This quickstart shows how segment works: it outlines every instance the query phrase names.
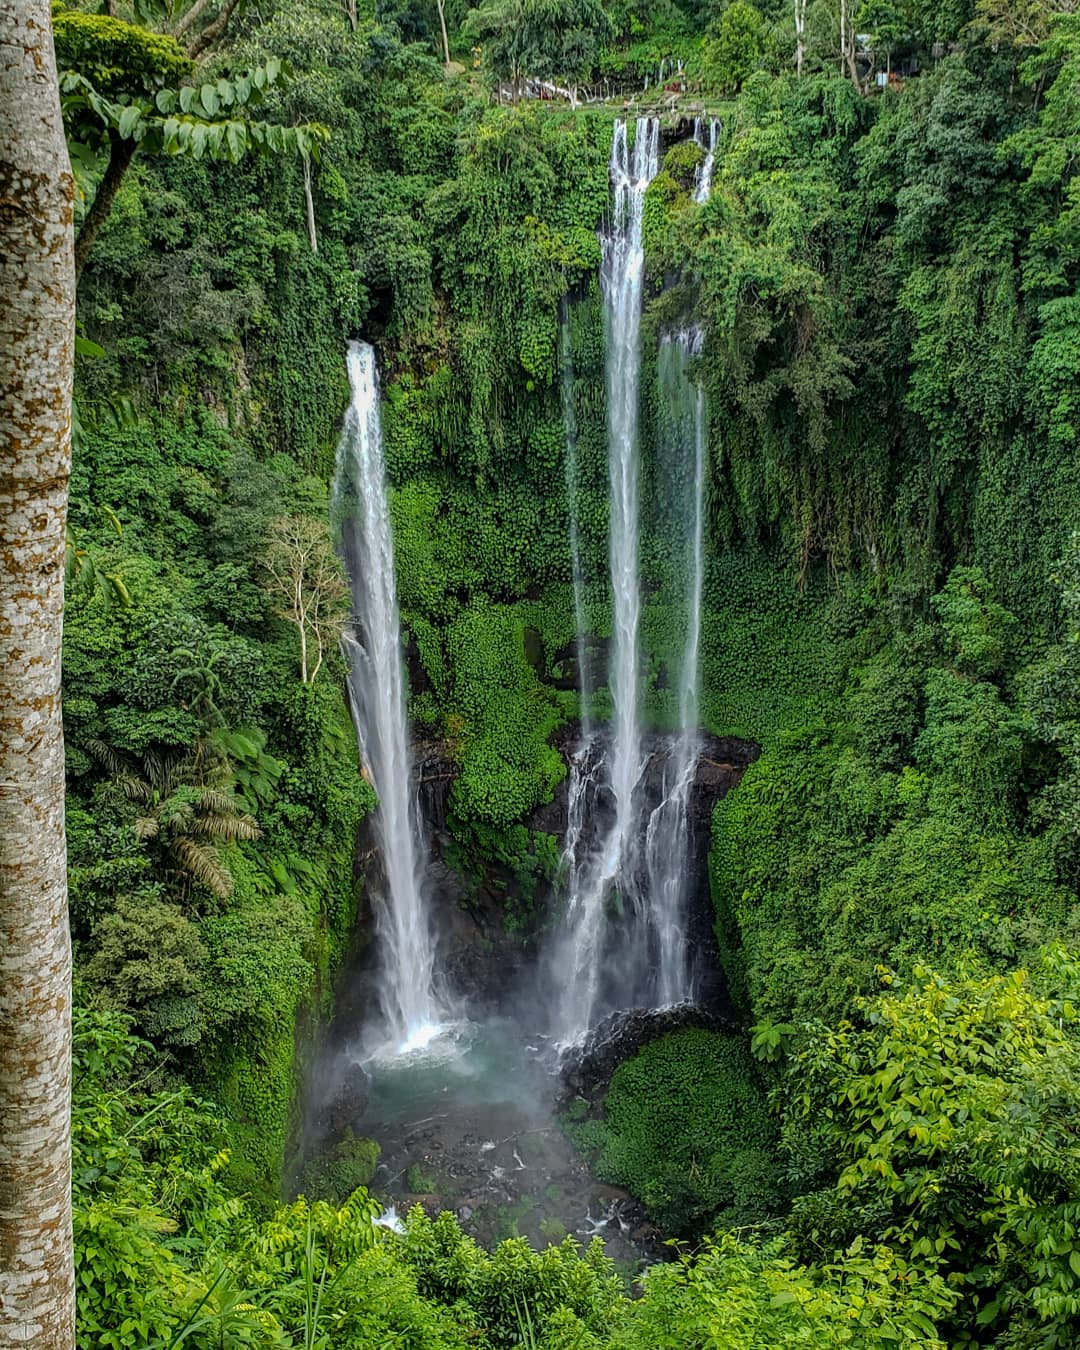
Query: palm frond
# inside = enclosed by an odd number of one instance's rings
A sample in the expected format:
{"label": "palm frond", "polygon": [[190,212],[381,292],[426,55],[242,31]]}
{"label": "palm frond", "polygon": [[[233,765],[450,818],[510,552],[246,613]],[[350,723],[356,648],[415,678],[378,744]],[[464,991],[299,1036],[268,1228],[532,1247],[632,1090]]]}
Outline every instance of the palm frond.
{"label": "palm frond", "polygon": [[134,827],[136,838],[142,841],[156,839],[159,835],[159,824],[157,819],[151,816],[137,818]]}
{"label": "palm frond", "polygon": [[149,783],[130,772],[125,772],[118,775],[114,780],[125,797],[130,801],[145,805],[152,804],[155,794]]}
{"label": "palm frond", "polygon": [[125,757],[99,738],[93,738],[85,742],[85,749],[95,760],[111,774],[117,778],[131,774],[131,766]]}
{"label": "palm frond", "polygon": [[143,756],[142,763],[143,772],[148,782],[159,792],[167,796],[168,777],[166,771],[166,763],[163,757],[157,752],[153,750],[147,750]]}
{"label": "palm frond", "polygon": [[254,818],[246,814],[210,814],[197,817],[193,823],[190,833],[211,841],[233,842],[239,840],[254,840],[261,837],[261,832]]}
{"label": "palm frond", "polygon": [[208,786],[200,788],[195,799],[195,806],[198,811],[210,814],[230,815],[240,813],[240,806],[232,792],[223,788]]}
{"label": "palm frond", "polygon": [[190,838],[178,838],[170,846],[170,851],[179,868],[188,874],[218,897],[224,899],[231,895],[234,887],[233,879],[213,849]]}

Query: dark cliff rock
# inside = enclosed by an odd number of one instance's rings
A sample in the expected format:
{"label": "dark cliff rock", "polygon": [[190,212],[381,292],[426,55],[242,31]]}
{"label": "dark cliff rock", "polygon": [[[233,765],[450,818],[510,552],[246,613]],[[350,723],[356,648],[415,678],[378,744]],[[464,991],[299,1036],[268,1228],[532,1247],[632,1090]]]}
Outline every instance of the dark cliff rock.
{"label": "dark cliff rock", "polygon": [[632,1009],[612,1014],[594,1028],[582,1044],[565,1052],[560,1068],[559,1104],[563,1108],[576,1099],[584,1100],[591,1107],[597,1107],[619,1065],[639,1052],[643,1047],[676,1031],[693,1028],[732,1033],[740,1031],[737,1025],[730,1019],[699,1005],[684,1004],[662,1009]]}

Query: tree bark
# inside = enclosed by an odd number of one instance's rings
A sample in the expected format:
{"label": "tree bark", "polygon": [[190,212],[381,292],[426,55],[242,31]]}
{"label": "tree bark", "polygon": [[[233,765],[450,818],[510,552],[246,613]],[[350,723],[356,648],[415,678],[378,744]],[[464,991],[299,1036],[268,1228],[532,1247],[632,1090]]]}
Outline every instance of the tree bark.
{"label": "tree bark", "polygon": [[0,1349],[70,1350],[74,1342],[74,1284],[70,1197],[71,977],[64,830],[64,758],[60,689],[65,524],[69,470],[74,324],[73,181],[63,132],[48,0],[0,0],[0,364]]}
{"label": "tree bark", "polygon": [[199,32],[188,46],[186,54],[190,59],[195,60],[224,35],[233,13],[237,7],[239,0],[226,0],[216,18]]}
{"label": "tree bark", "polygon": [[303,160],[303,180],[305,197],[306,217],[307,228],[310,246],[313,253],[318,254],[318,245],[316,223],[312,191],[312,177],[310,156],[304,155]]}
{"label": "tree bark", "polygon": [[436,0],[440,26],[445,65],[449,66],[451,58],[449,48],[444,6],[444,0]]}
{"label": "tree bark", "polygon": [[849,0],[840,0],[841,44],[841,52],[842,72],[846,67],[846,72],[857,90],[861,90],[855,52],[854,16],[849,12]]}
{"label": "tree bark", "polygon": [[209,6],[211,0],[195,0],[195,2],[180,18],[173,29],[173,36],[179,38],[195,24]]}
{"label": "tree bark", "polygon": [[134,140],[122,139],[115,131],[110,130],[110,158],[104,175],[80,229],[74,246],[75,276],[77,285],[96,239],[109,215],[117,192],[137,150],[137,144]]}
{"label": "tree bark", "polygon": [[805,57],[805,31],[807,0],[794,0],[796,41],[796,47],[795,60],[797,77],[801,78]]}

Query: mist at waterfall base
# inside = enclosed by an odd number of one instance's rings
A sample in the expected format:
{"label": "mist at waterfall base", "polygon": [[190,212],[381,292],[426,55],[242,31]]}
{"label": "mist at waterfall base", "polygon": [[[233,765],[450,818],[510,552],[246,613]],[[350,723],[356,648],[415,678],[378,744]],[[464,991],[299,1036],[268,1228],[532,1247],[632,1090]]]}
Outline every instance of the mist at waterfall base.
{"label": "mist at waterfall base", "polygon": [[[704,394],[690,378],[701,336],[692,329],[662,337],[657,368],[665,412],[658,424],[657,475],[675,494],[661,505],[673,544],[670,604],[685,626],[678,678],[678,729],[666,736],[644,731],[641,718],[640,446],[639,433],[644,196],[659,167],[659,122],[642,117],[633,130],[617,121],[611,150],[612,211],[601,238],[608,414],[609,576],[614,622],[608,679],[614,710],[609,727],[591,723],[585,688],[579,741],[568,746],[569,780],[564,843],[565,903],[532,967],[499,988],[500,971],[492,969],[484,998],[456,999],[441,971],[438,934],[455,921],[431,882],[432,864],[415,793],[375,356],[367,344],[353,342],[347,354],[352,397],[338,451],[333,504],[353,596],[355,630],[346,641],[354,717],[362,760],[379,800],[372,821],[377,863],[367,869],[367,890],[376,923],[375,965],[368,958],[358,984],[378,997],[339,998],[335,1029],[312,1081],[312,1145],[329,1117],[379,1141],[383,1157],[373,1187],[388,1203],[407,1204],[428,1187],[482,1238],[497,1240],[506,1210],[515,1211],[514,1228],[542,1244],[561,1225],[582,1239],[600,1230],[631,1258],[651,1242],[650,1230],[625,1193],[596,1182],[562,1135],[553,1108],[560,1055],[613,1010],[689,1003],[698,978],[688,922],[691,833],[688,804],[698,760],[698,649],[701,628],[705,423]],[[605,579],[586,577],[579,548],[575,384],[568,315],[563,309],[560,349],[577,659],[585,678],[585,589]],[[716,124],[694,195],[708,197]]]}

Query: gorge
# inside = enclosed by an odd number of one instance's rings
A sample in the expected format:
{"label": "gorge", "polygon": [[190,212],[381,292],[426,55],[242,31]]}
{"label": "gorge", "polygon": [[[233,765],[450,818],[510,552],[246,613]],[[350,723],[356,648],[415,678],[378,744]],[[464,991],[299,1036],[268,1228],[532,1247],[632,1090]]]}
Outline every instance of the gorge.
{"label": "gorge", "polygon": [[[624,1259],[653,1250],[656,1238],[626,1192],[587,1184],[582,1214],[583,1169],[563,1139],[554,1113],[560,1071],[580,1057],[597,1023],[615,1013],[628,1026],[646,1010],[686,1008],[665,1023],[669,1030],[712,1014],[693,1006],[698,972],[711,943],[693,950],[708,927],[704,855],[692,846],[692,809],[700,832],[717,790],[698,784],[706,743],[698,724],[704,533],[706,413],[704,391],[691,380],[691,364],[700,351],[700,329],[660,335],[656,461],[664,485],[653,508],[670,535],[667,598],[686,635],[676,666],[676,726],[669,734],[645,736],[640,724],[639,431],[644,196],[659,167],[659,120],[640,118],[631,137],[625,121],[615,120],[611,148],[612,217],[601,233],[611,533],[608,550],[614,629],[608,678],[613,704],[610,729],[593,724],[585,682],[589,641],[579,536],[574,355],[568,314],[560,320],[560,357],[575,631],[573,643],[581,695],[580,743],[569,754],[565,830],[554,835],[564,864],[527,981],[531,997],[495,992],[476,1005],[440,971],[434,912],[441,907],[427,853],[427,835],[445,822],[423,819],[411,749],[374,349],[355,341],[347,354],[352,399],[339,443],[332,505],[352,586],[357,633],[345,637],[360,755],[379,800],[373,818],[375,853],[366,873],[376,924],[376,951],[354,978],[376,982],[379,1006],[361,1000],[358,1025],[339,1016],[330,1054],[312,1089],[316,1147],[331,1147],[344,1127],[379,1139],[394,1201],[404,1206],[417,1195],[401,1178],[415,1178],[457,1211],[466,1229],[491,1239],[507,1206],[533,1212],[528,1230],[534,1241],[568,1223],[581,1236],[608,1230],[613,1252],[625,1244]],[[705,159],[696,193],[707,195],[712,159]],[[497,957],[481,980],[499,981]],[[561,1176],[567,1191],[552,1200]]]}
{"label": "gorge", "polygon": [[1080,67],[1080,21],[1062,5],[1029,5],[1021,34],[1007,5],[810,7],[759,0],[541,0],[200,3],[191,10],[65,0],[51,12],[82,240],[63,658],[69,896],[75,964],[73,1155],[79,1349],[259,1345],[325,1350],[795,1350],[800,1345],[1021,1350],[1078,1343],[1080,1274],[1075,1265],[1080,739],[1080,430],[1072,94]]}

